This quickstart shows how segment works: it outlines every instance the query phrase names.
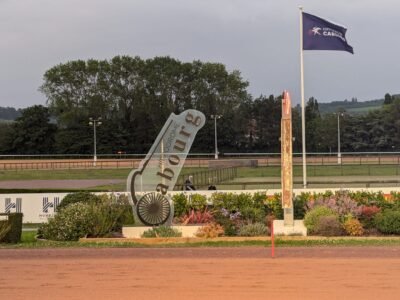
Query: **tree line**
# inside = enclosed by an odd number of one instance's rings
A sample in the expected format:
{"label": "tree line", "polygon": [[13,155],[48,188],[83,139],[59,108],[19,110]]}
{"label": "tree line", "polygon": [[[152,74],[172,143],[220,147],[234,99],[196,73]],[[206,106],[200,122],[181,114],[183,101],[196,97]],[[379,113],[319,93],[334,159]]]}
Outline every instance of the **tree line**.
{"label": "tree line", "polygon": [[[147,152],[170,113],[178,114],[187,109],[193,108],[201,111],[208,117],[205,126],[199,131],[191,151],[198,153],[214,153],[214,123],[210,115],[223,115],[217,122],[219,151],[223,153],[232,152],[280,152],[281,95],[260,96],[255,98],[247,92],[248,82],[243,79],[239,71],[228,71],[223,64],[197,61],[184,62],[168,57],[158,57],[144,60],[139,57],[117,56],[109,60],[76,60],[54,66],[45,73],[40,90],[47,97],[47,106],[36,105],[26,108],[14,123],[0,123],[0,154],[93,154],[93,126],[88,124],[90,118],[101,119],[102,123],[97,129],[97,154],[134,153],[141,154]],[[342,151],[396,151],[400,149],[400,102],[387,94],[382,108],[363,115],[350,115],[341,110],[339,116]],[[337,114],[320,114],[317,99],[309,98],[306,107],[306,134],[307,152],[337,152]],[[301,119],[299,107],[292,109],[293,120],[294,152],[301,152]]]}

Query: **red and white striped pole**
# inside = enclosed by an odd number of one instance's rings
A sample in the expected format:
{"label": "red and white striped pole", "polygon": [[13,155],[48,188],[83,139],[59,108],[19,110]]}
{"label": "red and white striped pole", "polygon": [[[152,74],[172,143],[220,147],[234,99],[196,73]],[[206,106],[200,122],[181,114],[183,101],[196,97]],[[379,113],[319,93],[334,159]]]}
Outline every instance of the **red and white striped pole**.
{"label": "red and white striped pole", "polygon": [[270,232],[271,230],[271,258],[274,258],[275,251],[274,236],[274,229],[273,224],[274,220],[272,220],[271,223]]}

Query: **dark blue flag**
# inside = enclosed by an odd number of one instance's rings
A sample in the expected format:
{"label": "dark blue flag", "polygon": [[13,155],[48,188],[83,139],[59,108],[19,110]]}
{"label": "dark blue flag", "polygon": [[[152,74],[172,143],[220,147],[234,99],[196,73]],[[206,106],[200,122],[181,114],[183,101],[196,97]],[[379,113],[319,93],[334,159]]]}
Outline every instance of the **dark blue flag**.
{"label": "dark blue flag", "polygon": [[353,49],[347,42],[345,35],[347,30],[345,27],[335,24],[323,19],[313,15],[302,12],[303,24],[303,50],[334,50],[345,51],[349,52],[353,54]]}

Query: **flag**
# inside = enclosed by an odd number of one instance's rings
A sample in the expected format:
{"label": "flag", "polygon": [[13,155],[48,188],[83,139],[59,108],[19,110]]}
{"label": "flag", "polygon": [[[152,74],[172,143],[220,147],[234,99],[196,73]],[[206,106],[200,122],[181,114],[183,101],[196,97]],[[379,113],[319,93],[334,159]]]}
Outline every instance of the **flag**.
{"label": "flag", "polygon": [[347,42],[345,35],[347,30],[345,27],[338,25],[316,16],[302,12],[303,28],[303,50],[331,50],[346,51],[354,54],[353,49]]}

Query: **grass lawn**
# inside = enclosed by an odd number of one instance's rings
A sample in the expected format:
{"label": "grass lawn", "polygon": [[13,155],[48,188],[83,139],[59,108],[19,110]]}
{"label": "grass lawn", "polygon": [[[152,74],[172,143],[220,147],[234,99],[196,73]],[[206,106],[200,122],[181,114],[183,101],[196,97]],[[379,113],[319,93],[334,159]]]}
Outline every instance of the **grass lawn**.
{"label": "grass lawn", "polygon": [[[0,171],[0,180],[4,181],[9,180],[44,180],[83,179],[126,179],[131,169],[71,169],[69,170],[4,170]],[[307,168],[307,175],[311,177],[316,176],[394,176],[400,174],[400,168],[396,165],[344,165],[340,166],[332,165],[321,166],[309,165]],[[238,178],[253,177],[280,177],[281,170],[279,166],[269,166],[267,167],[258,167],[254,168],[246,167],[238,169]],[[207,170],[207,168],[186,167],[182,169],[181,174],[190,174]],[[302,166],[294,166],[293,169],[294,176],[302,177]]]}
{"label": "grass lawn", "polygon": [[[23,180],[55,180],[78,179],[127,179],[131,169],[123,169],[78,169],[56,170],[0,170],[0,181]],[[188,174],[201,171],[207,168],[195,168],[191,167],[189,168],[183,168],[181,174]]]}
{"label": "grass lawn", "polygon": [[[157,244],[153,246],[130,242],[88,242],[82,243],[75,241],[62,242],[54,241],[39,241],[35,239],[36,231],[24,231],[22,234],[22,241],[17,244],[0,244],[0,248],[57,248],[74,247],[79,248],[83,247],[88,248],[115,247],[140,247],[144,248],[153,247],[227,247],[254,246],[263,246],[268,247],[271,245],[270,241],[258,241],[254,240],[244,241],[211,241],[196,243]],[[327,238],[321,237],[321,239],[310,238],[298,239],[295,240],[278,237],[275,238],[275,244],[277,247],[314,246],[400,246],[400,237],[393,236],[395,237],[375,238]]]}

